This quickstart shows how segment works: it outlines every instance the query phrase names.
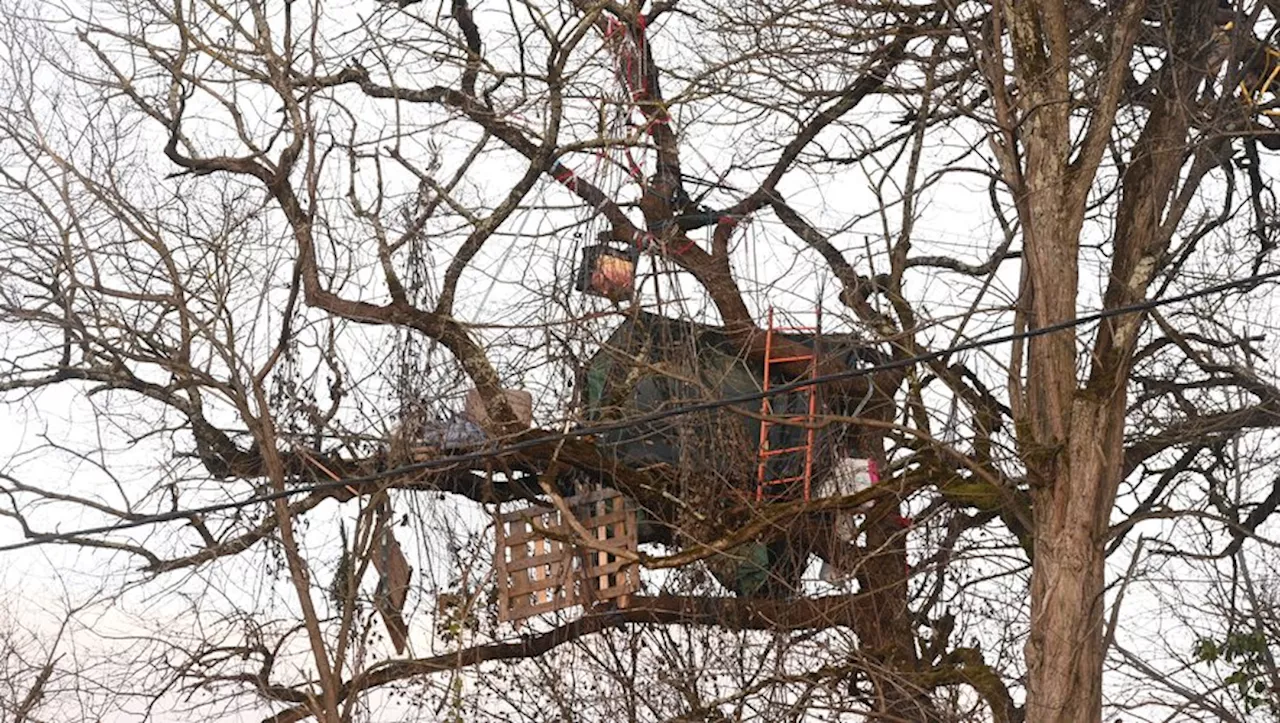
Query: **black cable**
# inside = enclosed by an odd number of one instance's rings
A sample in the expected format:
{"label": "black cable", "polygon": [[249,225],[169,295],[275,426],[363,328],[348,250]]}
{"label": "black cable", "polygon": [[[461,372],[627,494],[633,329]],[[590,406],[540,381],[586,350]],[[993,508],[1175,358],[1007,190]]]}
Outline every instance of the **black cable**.
{"label": "black cable", "polygon": [[491,449],[409,464],[367,475],[292,487],[286,490],[259,495],[247,499],[139,517],[124,522],[74,531],[34,535],[21,542],[0,546],[0,553],[33,546],[171,521],[267,502],[299,494],[324,491],[419,471],[456,468],[468,462],[484,460],[559,441],[626,429],[635,426],[787,393],[803,387],[846,380],[934,360],[957,353],[1047,335],[1097,321],[1259,284],[1280,277],[1278,270],[1242,278],[1174,296],[1148,300],[1125,306],[1096,312],[1040,328],[960,344],[941,350],[924,353],[871,366],[792,382],[769,390],[691,404],[604,424],[576,429],[522,441]]}

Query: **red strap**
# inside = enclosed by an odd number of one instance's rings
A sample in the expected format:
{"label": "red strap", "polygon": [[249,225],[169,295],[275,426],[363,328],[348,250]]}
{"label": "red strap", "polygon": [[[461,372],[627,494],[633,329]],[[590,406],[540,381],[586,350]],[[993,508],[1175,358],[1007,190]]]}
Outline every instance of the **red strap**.
{"label": "red strap", "polygon": [[[896,514],[890,517],[891,521],[900,529],[906,529],[912,526],[913,522],[912,518],[904,516],[900,514]],[[872,484],[878,484],[880,480],[876,463],[874,459],[868,457],[868,473]]]}
{"label": "red strap", "polygon": [[570,189],[576,191],[576,177],[573,171],[557,161],[551,170],[553,178]]}

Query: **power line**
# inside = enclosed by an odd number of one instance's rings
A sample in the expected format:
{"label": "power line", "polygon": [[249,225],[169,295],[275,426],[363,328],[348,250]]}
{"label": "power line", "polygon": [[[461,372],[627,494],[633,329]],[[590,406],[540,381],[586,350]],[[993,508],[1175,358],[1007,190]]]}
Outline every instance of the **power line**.
{"label": "power line", "polygon": [[415,472],[465,467],[466,463],[485,460],[560,441],[627,429],[636,426],[788,393],[802,387],[838,382],[935,360],[957,353],[1048,335],[1098,321],[1257,285],[1280,277],[1278,270],[1230,281],[1178,295],[1148,300],[1129,305],[1098,311],[1044,327],[954,345],[945,349],[923,353],[870,366],[796,381],[763,391],[691,404],[616,421],[542,436],[490,449],[409,464],[371,474],[293,487],[240,500],[137,517],[123,522],[73,531],[34,535],[23,541],[0,546],[1,553],[53,542],[63,542],[90,535],[102,534],[224,511],[294,496],[340,488]]}

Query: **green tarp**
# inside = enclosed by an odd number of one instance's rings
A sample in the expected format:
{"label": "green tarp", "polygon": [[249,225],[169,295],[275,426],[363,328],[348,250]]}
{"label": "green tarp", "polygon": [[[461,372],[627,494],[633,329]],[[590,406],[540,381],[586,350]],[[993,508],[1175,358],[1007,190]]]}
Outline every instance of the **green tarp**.
{"label": "green tarp", "polygon": [[[586,374],[584,399],[589,421],[622,420],[700,402],[737,397],[763,390],[763,368],[746,360],[718,328],[642,313],[619,326],[591,360]],[[599,435],[599,442],[614,449],[618,456],[632,466],[664,464],[746,482],[754,479],[755,454],[759,444],[760,422],[749,415],[758,415],[762,407],[759,399],[734,404],[732,409],[718,409],[633,425]],[[801,427],[772,426],[771,448],[792,447],[803,443],[805,433]],[[807,408],[807,396],[793,393],[773,397],[774,414],[801,414]]]}

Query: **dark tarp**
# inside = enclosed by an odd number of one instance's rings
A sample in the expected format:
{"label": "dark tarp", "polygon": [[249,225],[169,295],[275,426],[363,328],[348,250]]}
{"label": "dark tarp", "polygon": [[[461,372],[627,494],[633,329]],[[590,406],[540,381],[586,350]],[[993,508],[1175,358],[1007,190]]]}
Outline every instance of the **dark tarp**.
{"label": "dark tarp", "polygon": [[[720,328],[640,312],[619,326],[591,359],[585,377],[584,400],[589,421],[619,420],[707,401],[751,394],[763,390],[763,366],[746,358]],[[756,452],[760,441],[760,422],[749,415],[761,413],[760,399],[733,404],[732,408],[682,415],[599,434],[599,442],[614,448],[620,459],[637,468],[658,463],[733,480],[741,484],[754,484]],[[820,340],[822,355],[840,354],[856,365],[856,355],[864,346],[847,335],[825,335]],[[804,444],[805,429],[799,426],[772,425],[770,449],[792,448]],[[771,397],[774,415],[801,415],[807,411],[807,395],[801,391]],[[771,479],[798,474],[800,470],[770,469]],[[812,347],[814,338],[788,335],[790,339]],[[779,464],[794,468],[800,455],[790,459],[779,458]],[[774,378],[774,386],[793,380]]]}

